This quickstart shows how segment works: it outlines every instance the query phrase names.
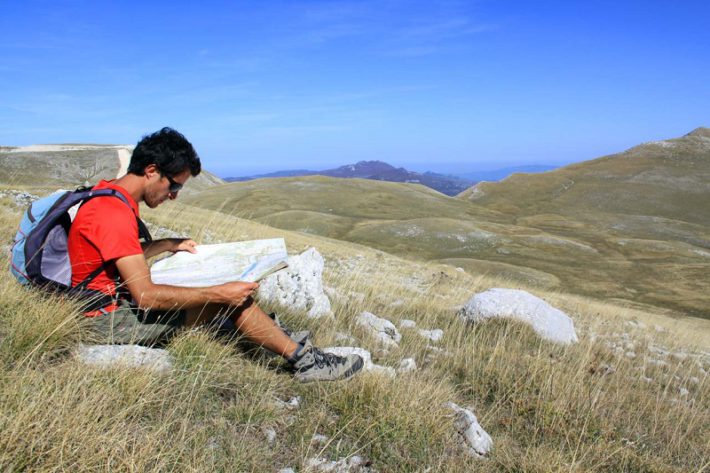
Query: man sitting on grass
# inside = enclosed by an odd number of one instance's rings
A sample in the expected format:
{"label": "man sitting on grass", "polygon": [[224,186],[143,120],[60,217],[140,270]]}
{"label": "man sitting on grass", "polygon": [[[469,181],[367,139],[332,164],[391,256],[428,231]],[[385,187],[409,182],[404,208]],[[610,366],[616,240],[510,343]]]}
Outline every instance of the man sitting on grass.
{"label": "man sitting on grass", "polygon": [[139,203],[143,202],[152,209],[169,199],[175,199],[187,180],[201,172],[201,163],[191,143],[181,134],[171,128],[165,128],[143,138],[134,149],[126,175],[115,180],[99,182],[94,188],[111,188],[125,196],[131,207],[118,198],[106,197],[91,199],[81,206],[71,226],[68,238],[68,250],[72,268],[72,285],[76,286],[94,271],[103,270],[87,286],[111,297],[112,301],[98,310],[86,312],[92,326],[111,343],[152,345],[166,340],[181,327],[190,327],[212,322],[220,317],[228,317],[241,334],[252,342],[284,357],[293,369],[295,378],[303,381],[347,379],[363,367],[363,359],[356,355],[341,357],[322,352],[307,340],[295,341],[258,307],[252,298],[258,287],[258,283],[234,282],[209,287],[191,288],[152,283],[146,259],[166,251],[195,251],[196,242],[189,239],[165,239],[140,243],[138,226]]}

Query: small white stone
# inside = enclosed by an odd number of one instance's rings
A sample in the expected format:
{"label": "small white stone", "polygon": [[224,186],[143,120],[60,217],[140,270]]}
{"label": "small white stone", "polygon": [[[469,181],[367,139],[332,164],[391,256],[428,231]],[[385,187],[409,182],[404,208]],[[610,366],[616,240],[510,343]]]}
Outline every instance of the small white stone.
{"label": "small white stone", "polygon": [[399,364],[398,372],[403,373],[414,371],[418,368],[417,367],[416,362],[414,358],[405,358],[400,361],[400,366]]}
{"label": "small white stone", "polygon": [[311,440],[314,443],[324,444],[328,441],[328,437],[324,435],[315,433],[317,434],[314,434]]}
{"label": "small white stone", "polygon": [[443,330],[439,329],[427,330],[419,329],[419,333],[421,336],[430,340],[433,342],[436,342],[442,339],[444,334]]}
{"label": "small white stone", "polygon": [[687,353],[683,352],[673,352],[675,353],[671,353],[671,357],[679,361],[683,361],[687,359],[689,355]]}
{"label": "small white stone", "polygon": [[649,377],[643,376],[641,376],[640,379],[645,382],[648,383],[654,382],[653,381],[653,379]]}
{"label": "small white stone", "polygon": [[301,396],[293,396],[295,397],[291,397],[288,401],[284,401],[279,399],[276,400],[277,404],[282,407],[287,409],[292,410],[296,409],[300,407],[301,400]]}
{"label": "small white stone", "polygon": [[81,361],[89,365],[104,367],[122,366],[133,367],[144,367],[159,372],[168,372],[172,367],[173,362],[169,352],[163,349],[149,348],[136,345],[82,345],[78,346],[75,352],[75,356]]}
{"label": "small white stone", "polygon": [[278,473],[297,473],[292,468],[288,467],[289,468],[284,468],[278,471]]}
{"label": "small white stone", "polygon": [[698,377],[692,376],[694,377],[689,378],[689,381],[693,384],[699,384],[700,381]]}
{"label": "small white stone", "polygon": [[271,444],[275,441],[277,435],[276,431],[272,428],[263,428],[262,431],[266,437],[268,443]]}
{"label": "small white stone", "polygon": [[378,317],[370,312],[363,312],[356,318],[356,323],[370,332],[379,342],[388,347],[396,347],[401,340],[401,335],[393,323],[386,319]]}
{"label": "small white stone", "polygon": [[400,329],[404,329],[415,328],[416,326],[416,322],[412,320],[406,319],[402,319],[399,324]]}
{"label": "small white stone", "polygon": [[679,391],[679,394],[683,397],[687,396],[689,394],[689,390],[683,387],[680,387],[678,391]]}
{"label": "small white stone", "polygon": [[457,413],[454,422],[454,426],[462,438],[462,443],[470,454],[479,458],[484,457],[488,454],[492,447],[493,442],[490,436],[480,425],[476,417],[471,410],[462,408],[453,402],[448,402],[446,405]]}

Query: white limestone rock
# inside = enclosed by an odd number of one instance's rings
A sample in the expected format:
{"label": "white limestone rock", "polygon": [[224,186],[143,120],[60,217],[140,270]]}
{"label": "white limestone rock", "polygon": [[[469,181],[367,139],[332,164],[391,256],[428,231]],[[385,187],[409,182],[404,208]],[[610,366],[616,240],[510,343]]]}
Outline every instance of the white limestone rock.
{"label": "white limestone rock", "polygon": [[479,322],[491,318],[513,318],[529,324],[539,336],[545,339],[562,344],[577,343],[578,339],[572,319],[563,312],[544,301],[524,291],[509,289],[493,288],[473,296],[459,312],[459,317],[468,322]]}
{"label": "white limestone rock", "polygon": [[386,319],[378,317],[370,312],[363,312],[356,318],[356,323],[366,329],[384,346],[388,348],[393,347],[398,347],[398,345],[401,340],[401,335],[393,323]]}
{"label": "white limestone rock", "polygon": [[328,347],[321,349],[325,352],[334,354],[338,356],[347,356],[351,354],[356,354],[362,357],[363,361],[363,371],[371,372],[391,377],[396,377],[396,372],[393,368],[375,364],[372,362],[372,358],[370,352],[360,347]]}
{"label": "white limestone rock", "polygon": [[81,361],[89,365],[103,367],[113,367],[117,366],[132,367],[144,367],[159,372],[167,372],[172,368],[173,362],[169,352],[163,349],[149,348],[136,345],[82,345],[78,346],[75,352],[75,356]]}
{"label": "white limestone rock", "polygon": [[405,358],[400,361],[399,369],[398,367],[397,372],[402,373],[411,372],[416,370],[417,366],[416,362],[414,358]]}
{"label": "white limestone rock", "polygon": [[437,342],[442,339],[444,334],[443,330],[439,329],[435,329],[429,330],[420,329],[419,332],[420,336],[428,339],[433,342]]}
{"label": "white limestone rock", "polygon": [[341,458],[338,460],[329,460],[322,458],[313,458],[306,460],[305,467],[305,471],[314,472],[341,473],[350,473],[359,472],[364,473],[374,471],[366,465],[367,463],[361,456],[355,455],[348,458]]}
{"label": "white limestone rock", "polygon": [[288,401],[284,401],[280,399],[276,400],[277,405],[288,410],[294,410],[299,408],[302,400],[301,396],[293,396]]}
{"label": "white limestone rock", "polygon": [[273,428],[263,427],[262,432],[266,438],[267,441],[270,445],[274,443],[276,439],[277,435],[276,431]]}
{"label": "white limestone rock", "polygon": [[312,437],[311,440],[312,443],[320,444],[324,444],[328,442],[329,438],[326,436],[322,434],[315,433]]}
{"label": "white limestone rock", "polygon": [[320,318],[326,316],[333,316],[330,301],[324,290],[322,279],[324,260],[320,253],[314,248],[310,248],[301,254],[288,257],[288,268],[272,275],[261,281],[258,293],[260,299],[276,303],[293,309],[306,311],[309,318]]}
{"label": "white limestone rock", "polygon": [[416,322],[412,320],[406,319],[402,319],[399,324],[399,327],[402,329],[416,328]]}
{"label": "white limestone rock", "polygon": [[461,437],[461,443],[468,453],[476,457],[481,458],[486,457],[493,445],[492,438],[479,424],[476,417],[471,410],[462,408],[453,402],[449,402],[445,405],[455,412],[454,426]]}

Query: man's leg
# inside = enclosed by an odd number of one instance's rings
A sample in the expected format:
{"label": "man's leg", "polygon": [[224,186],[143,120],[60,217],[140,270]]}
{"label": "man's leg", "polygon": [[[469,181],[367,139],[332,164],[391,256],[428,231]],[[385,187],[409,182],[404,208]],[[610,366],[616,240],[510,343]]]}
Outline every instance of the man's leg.
{"label": "man's leg", "polygon": [[267,314],[260,309],[253,299],[249,299],[245,304],[236,308],[222,305],[210,304],[201,309],[188,310],[185,325],[192,326],[203,324],[211,321],[219,315],[228,316],[234,323],[238,331],[250,341],[287,358],[295,353],[299,345],[286,335]]}
{"label": "man's leg", "polygon": [[363,368],[364,362],[360,356],[353,354],[343,357],[324,352],[306,341],[304,345],[299,345],[286,335],[276,323],[253,302],[250,298],[244,305],[235,308],[227,306],[213,305],[207,306],[202,310],[188,311],[186,319],[186,325],[194,325],[211,321],[218,316],[228,316],[234,323],[238,331],[251,341],[286,358],[292,367],[295,378],[303,382],[320,381],[330,381],[348,378]]}

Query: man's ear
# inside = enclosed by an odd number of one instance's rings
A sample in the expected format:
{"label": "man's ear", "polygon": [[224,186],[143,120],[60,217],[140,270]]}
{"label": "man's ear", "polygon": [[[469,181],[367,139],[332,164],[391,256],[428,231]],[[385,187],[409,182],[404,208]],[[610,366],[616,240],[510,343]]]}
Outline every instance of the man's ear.
{"label": "man's ear", "polygon": [[152,178],[155,174],[159,174],[160,172],[156,164],[150,164],[144,168],[144,174],[148,179]]}

